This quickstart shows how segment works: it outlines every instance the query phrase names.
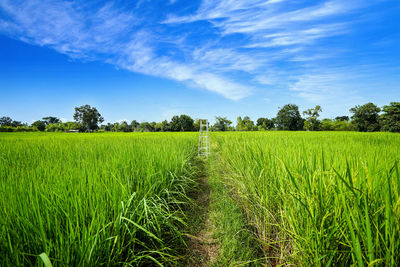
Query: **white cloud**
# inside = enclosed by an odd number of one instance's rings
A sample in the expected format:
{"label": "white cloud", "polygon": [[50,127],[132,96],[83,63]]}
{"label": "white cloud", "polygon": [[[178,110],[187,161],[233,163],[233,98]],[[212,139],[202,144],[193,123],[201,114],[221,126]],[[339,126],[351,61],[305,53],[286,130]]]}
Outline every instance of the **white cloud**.
{"label": "white cloud", "polygon": [[94,12],[89,12],[82,7],[76,5],[72,2],[53,0],[35,0],[18,2],[1,0],[0,6],[13,20],[0,22],[0,31],[6,32],[16,38],[34,44],[51,47],[60,52],[76,58],[102,59],[109,63],[132,71],[175,80],[183,82],[188,82],[196,86],[219,94],[229,99],[238,100],[250,94],[251,87],[240,84],[221,75],[210,73],[199,65],[177,61],[164,55],[160,57],[155,51],[157,47],[157,40],[150,30],[136,27],[138,22],[135,14],[124,12],[109,3],[99,8]]}
{"label": "white cloud", "polygon": [[[298,95],[309,100],[318,101],[336,91],[341,92],[340,86],[332,86],[346,79],[333,74],[316,74],[303,64],[334,56],[337,50],[318,52],[315,47],[321,39],[349,33],[350,22],[330,19],[356,11],[361,4],[359,0],[350,1],[334,0],[308,4],[302,7],[293,1],[281,0],[203,0],[195,13],[182,16],[171,14],[165,14],[166,19],[161,22],[159,18],[145,17],[143,10],[153,3],[148,0],[142,0],[134,4],[135,8],[122,10],[115,4],[108,2],[101,6],[87,3],[57,0],[34,0],[24,1],[0,0],[0,8],[7,16],[0,20],[0,31],[28,43],[49,47],[72,57],[93,60],[101,60],[130,71],[173,80],[210,91],[232,100],[239,100],[252,94],[261,85],[282,85],[287,87]],[[199,21],[209,21],[208,34],[203,36],[198,31],[194,33],[186,27],[179,28],[182,23],[190,23]],[[174,4],[175,0],[171,0],[166,4]]]}
{"label": "white cloud", "polygon": [[290,86],[290,90],[294,92],[298,96],[314,104],[330,102],[349,102],[359,101],[360,99],[357,95],[357,89],[360,89],[360,85],[356,83],[357,77],[361,74],[356,74],[354,69],[337,69],[315,70],[301,76]]}
{"label": "white cloud", "polygon": [[[353,11],[358,5],[341,0],[332,0],[324,3],[290,11],[285,11],[291,4],[286,2],[284,6],[279,5],[280,1],[265,1],[251,0],[253,1],[228,0],[216,1],[204,0],[201,5],[196,14],[186,16],[178,17],[171,15],[163,22],[168,24],[187,23],[202,20],[208,20],[212,22],[215,27],[221,28],[224,34],[231,34],[238,33],[251,35],[252,39],[259,40],[270,39],[271,34],[286,35],[298,37],[298,38],[314,36],[314,38],[324,37],[328,35],[337,34],[329,23],[323,24],[318,28],[314,28],[314,23],[320,23],[320,21],[333,16],[343,15],[345,13]],[[282,43],[287,46],[287,41]]]}

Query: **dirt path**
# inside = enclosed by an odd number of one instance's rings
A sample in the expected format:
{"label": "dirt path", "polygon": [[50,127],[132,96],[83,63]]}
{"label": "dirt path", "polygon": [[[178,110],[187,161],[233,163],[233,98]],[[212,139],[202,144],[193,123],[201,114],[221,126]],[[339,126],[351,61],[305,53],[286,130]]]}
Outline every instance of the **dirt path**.
{"label": "dirt path", "polygon": [[199,181],[199,187],[195,191],[193,196],[194,204],[190,212],[190,225],[193,229],[189,229],[188,240],[188,245],[189,257],[187,266],[211,266],[218,256],[219,253],[218,240],[213,237],[215,227],[214,226],[210,218],[210,188],[208,182],[208,178],[205,173],[204,175]]}

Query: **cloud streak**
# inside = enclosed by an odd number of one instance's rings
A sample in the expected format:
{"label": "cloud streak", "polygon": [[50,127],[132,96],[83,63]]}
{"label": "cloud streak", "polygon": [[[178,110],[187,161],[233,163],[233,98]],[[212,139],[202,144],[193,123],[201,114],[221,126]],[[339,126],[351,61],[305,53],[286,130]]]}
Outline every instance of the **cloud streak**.
{"label": "cloud streak", "polygon": [[[314,48],[321,40],[350,33],[349,21],[339,19],[346,14],[354,14],[361,5],[359,1],[332,0],[300,5],[299,1],[273,0],[203,0],[194,12],[176,16],[167,6],[178,6],[182,1],[165,1],[165,13],[160,6],[157,16],[153,16],[152,1],[140,1],[133,5],[119,5],[114,2],[103,4],[78,1],[46,0],[0,0],[0,32],[14,38],[31,44],[48,47],[74,58],[89,60],[99,60],[133,72],[169,79],[213,92],[231,100],[239,100],[253,94],[259,86],[285,85],[300,96],[316,99],[316,93],[309,88],[317,86],[325,90],[324,83],[335,83],[335,76],[316,76],[311,74],[316,67],[304,64],[331,57],[334,52],[317,54]],[[320,81],[312,84],[311,80]],[[197,23],[192,27],[186,26]]]}
{"label": "cloud streak", "polygon": [[47,0],[43,1],[14,1],[0,0],[0,8],[7,13],[8,19],[0,19],[0,31],[22,41],[37,45],[50,47],[61,53],[66,54],[72,57],[93,60],[101,60],[125,69],[144,74],[161,77],[191,84],[191,85],[211,91],[233,100],[238,100],[250,94],[252,87],[243,85],[223,76],[210,73],[194,64],[177,61],[170,57],[158,55],[155,51],[158,44],[152,39],[153,33],[138,21],[135,12],[125,12],[119,9],[112,4],[108,4],[95,8],[95,13],[92,6],[81,7],[72,2]]}

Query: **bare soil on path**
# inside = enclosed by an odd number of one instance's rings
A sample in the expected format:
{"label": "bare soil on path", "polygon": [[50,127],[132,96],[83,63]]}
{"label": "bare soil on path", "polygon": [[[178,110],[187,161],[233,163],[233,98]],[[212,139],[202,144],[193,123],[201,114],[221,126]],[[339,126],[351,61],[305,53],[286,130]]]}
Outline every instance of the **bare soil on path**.
{"label": "bare soil on path", "polygon": [[207,176],[203,175],[199,180],[199,185],[192,197],[194,201],[192,208],[191,208],[189,217],[190,225],[193,229],[188,229],[187,239],[188,247],[188,257],[187,266],[212,266],[216,259],[218,258],[219,252],[218,240],[214,236],[215,228],[210,217],[210,189]]}

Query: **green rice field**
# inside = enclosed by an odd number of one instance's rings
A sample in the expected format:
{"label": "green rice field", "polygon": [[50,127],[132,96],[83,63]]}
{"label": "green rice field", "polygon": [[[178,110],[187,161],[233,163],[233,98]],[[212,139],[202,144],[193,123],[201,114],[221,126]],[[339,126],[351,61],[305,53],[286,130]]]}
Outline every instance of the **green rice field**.
{"label": "green rice field", "polygon": [[214,134],[215,148],[226,169],[227,180],[235,188],[237,196],[248,218],[257,230],[257,235],[263,244],[267,262],[272,265],[287,263],[305,266],[352,265],[364,266],[364,264],[394,266],[400,262],[400,182],[399,163],[400,157],[400,138],[399,134],[379,133],[372,134],[349,132],[342,133],[332,132],[247,132],[239,133]]}
{"label": "green rice field", "polygon": [[192,182],[193,172],[191,161],[195,152],[197,137],[194,133],[166,134],[43,134],[21,133],[19,134],[1,134],[0,139],[0,256],[0,266],[19,266],[36,264],[39,254],[44,252],[49,256],[52,263],[59,266],[89,266],[117,264],[139,265],[175,261],[173,255],[177,255],[176,248],[182,245],[183,240],[179,231],[182,220],[179,202],[185,201],[186,196],[185,191]]}
{"label": "green rice field", "polygon": [[[145,265],[181,265],[186,253],[185,229],[188,225],[186,204],[191,202],[189,191],[197,185],[198,168],[196,160],[198,133],[100,133],[96,134],[40,133],[1,133],[0,139],[0,266],[43,265],[40,254],[45,253],[54,266]],[[400,261],[400,135],[387,133],[329,132],[272,132],[213,132],[210,136],[212,153],[204,167],[211,165],[222,174],[219,178],[229,190],[229,194],[243,213],[262,252],[252,264],[271,266],[285,264],[299,266],[359,265],[396,266]]]}

